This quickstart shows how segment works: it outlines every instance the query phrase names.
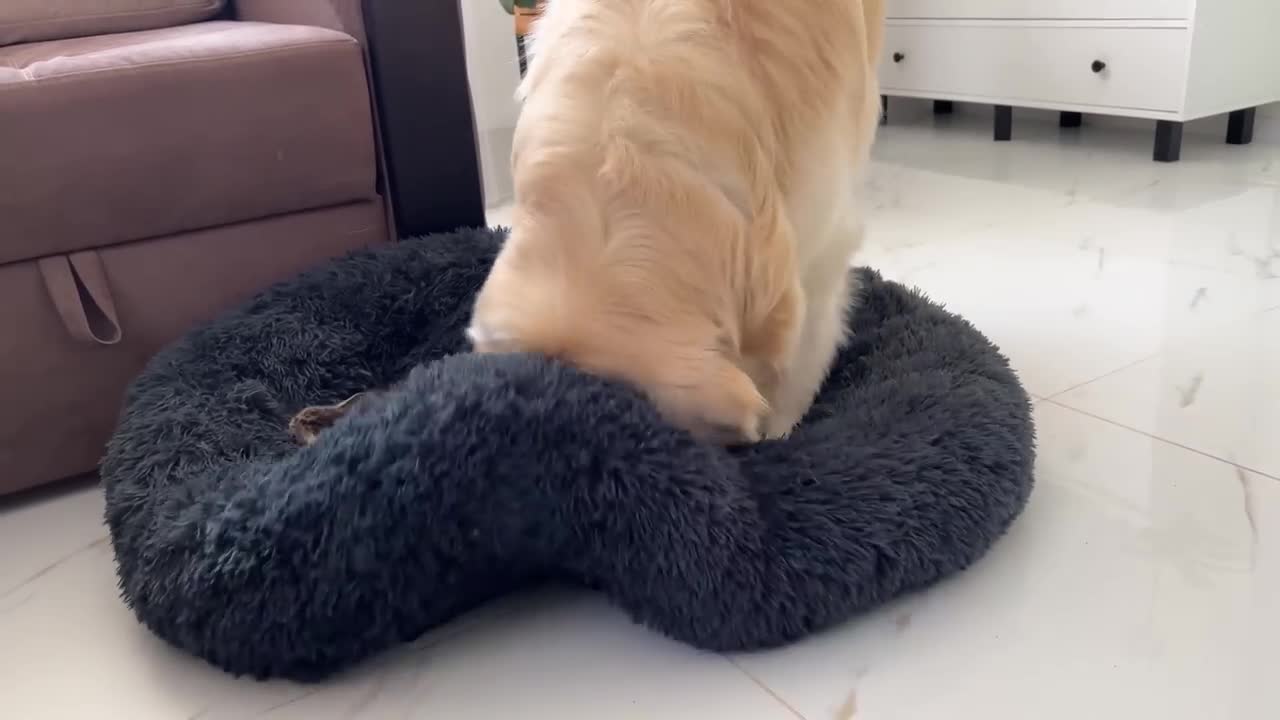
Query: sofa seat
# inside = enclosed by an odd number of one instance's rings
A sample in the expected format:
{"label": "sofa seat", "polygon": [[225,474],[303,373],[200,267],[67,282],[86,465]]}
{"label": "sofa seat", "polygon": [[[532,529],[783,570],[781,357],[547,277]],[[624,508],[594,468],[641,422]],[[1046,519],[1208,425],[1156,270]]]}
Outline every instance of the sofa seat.
{"label": "sofa seat", "polygon": [[214,21],[176,27],[0,47],[0,184],[0,265],[295,212],[377,200],[377,162],[371,109],[361,46],[349,35],[324,28],[252,22]]}

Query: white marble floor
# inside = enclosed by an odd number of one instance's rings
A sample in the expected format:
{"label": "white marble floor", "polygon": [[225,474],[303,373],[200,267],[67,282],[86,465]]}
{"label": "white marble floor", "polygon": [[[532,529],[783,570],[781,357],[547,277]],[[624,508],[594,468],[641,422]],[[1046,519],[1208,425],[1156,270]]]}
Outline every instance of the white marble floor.
{"label": "white marble floor", "polygon": [[1037,489],[1025,514],[986,559],[961,576],[781,651],[732,657],[701,653],[645,632],[594,595],[556,589],[509,599],[319,687],[233,679],[167,648],[138,626],[117,599],[98,491],[85,487],[0,508],[0,717],[27,720],[50,718],[417,718],[839,720],[982,719],[1264,720],[1280,711],[1280,147],[1237,148],[1189,136],[1181,165],[1150,163],[1149,135],[1092,128],[1061,136],[1056,127],[1019,124],[1015,143],[993,145],[985,117],[925,118],[883,130],[872,175],[872,239],[862,261],[901,281],[919,285],[973,321],[1008,352],[1037,401],[1040,448]]}

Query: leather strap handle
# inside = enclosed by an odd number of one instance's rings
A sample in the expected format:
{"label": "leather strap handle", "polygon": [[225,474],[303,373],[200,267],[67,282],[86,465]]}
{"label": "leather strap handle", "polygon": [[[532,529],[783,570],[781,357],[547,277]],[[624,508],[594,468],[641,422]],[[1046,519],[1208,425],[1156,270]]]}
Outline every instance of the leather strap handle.
{"label": "leather strap handle", "polygon": [[101,259],[95,251],[83,251],[68,255],[47,257],[39,260],[38,265],[50,298],[70,335],[78,341],[108,346],[118,344],[123,336]]}

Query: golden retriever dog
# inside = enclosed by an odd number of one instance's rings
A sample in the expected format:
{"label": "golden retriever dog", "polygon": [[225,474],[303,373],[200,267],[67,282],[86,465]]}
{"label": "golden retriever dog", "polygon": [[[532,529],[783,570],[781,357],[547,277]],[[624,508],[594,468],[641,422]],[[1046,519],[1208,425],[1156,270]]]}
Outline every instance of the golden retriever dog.
{"label": "golden retriever dog", "polygon": [[476,352],[536,351],[592,373],[624,381],[643,391],[669,421],[705,438],[732,443],[786,435],[807,411],[844,336],[849,295],[848,265],[862,238],[853,206],[880,114],[876,71],[883,31],[883,0],[551,0],[534,31],[512,159],[515,187],[512,231],[476,301],[468,333]]}

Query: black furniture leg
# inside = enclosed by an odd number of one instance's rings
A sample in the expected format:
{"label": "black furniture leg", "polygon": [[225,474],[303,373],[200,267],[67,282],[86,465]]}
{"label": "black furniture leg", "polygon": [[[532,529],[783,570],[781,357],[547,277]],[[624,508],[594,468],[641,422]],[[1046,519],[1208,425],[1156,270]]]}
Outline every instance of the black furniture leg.
{"label": "black furniture leg", "polygon": [[888,120],[888,96],[884,95],[880,96],[881,106],[880,125],[886,125]]}
{"label": "black furniture leg", "polygon": [[1011,140],[1012,128],[1012,106],[996,105],[994,108],[994,141],[1007,141]]}
{"label": "black furniture leg", "polygon": [[1180,158],[1183,130],[1183,122],[1158,120],[1156,126],[1153,159],[1158,162],[1177,162]]}
{"label": "black furniture leg", "polygon": [[387,198],[392,204],[398,236],[406,237],[486,225],[480,165],[473,110],[465,61],[460,3],[408,2],[401,0],[367,0],[363,3],[374,95],[377,100],[388,179]]}
{"label": "black furniture leg", "polygon": [[1256,112],[1256,108],[1251,107],[1246,109],[1234,111],[1229,114],[1226,143],[1236,145],[1246,145],[1251,143],[1253,139],[1254,124]]}
{"label": "black furniture leg", "polygon": [[1083,118],[1082,113],[1065,111],[1060,113],[1059,122],[1060,128],[1076,128],[1081,127]]}
{"label": "black furniture leg", "polygon": [[943,115],[952,114],[954,110],[954,105],[953,101],[945,100],[933,100],[933,113],[936,115]]}

